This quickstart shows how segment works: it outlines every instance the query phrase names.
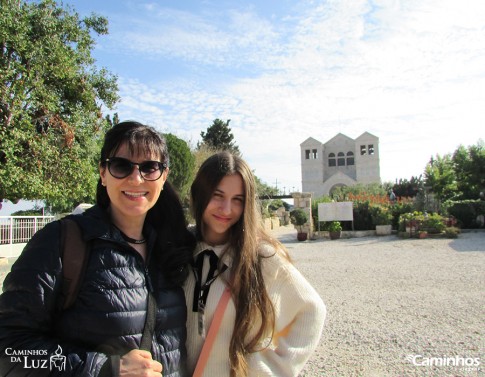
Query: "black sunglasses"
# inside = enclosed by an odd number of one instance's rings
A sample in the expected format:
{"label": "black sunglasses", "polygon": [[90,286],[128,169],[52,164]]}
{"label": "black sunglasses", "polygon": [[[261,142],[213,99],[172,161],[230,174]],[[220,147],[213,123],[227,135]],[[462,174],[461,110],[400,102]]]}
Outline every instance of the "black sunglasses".
{"label": "black sunglasses", "polygon": [[119,157],[112,157],[105,160],[108,166],[108,170],[112,176],[118,179],[122,179],[128,177],[132,172],[136,165],[140,174],[143,179],[149,181],[153,181],[158,180],[161,176],[163,172],[167,167],[167,162],[151,161],[144,161],[140,163],[134,163],[127,159]]}

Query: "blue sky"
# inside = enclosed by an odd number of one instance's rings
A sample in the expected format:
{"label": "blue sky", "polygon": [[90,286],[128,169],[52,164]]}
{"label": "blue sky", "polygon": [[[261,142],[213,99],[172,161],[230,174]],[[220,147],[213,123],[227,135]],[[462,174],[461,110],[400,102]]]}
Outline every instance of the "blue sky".
{"label": "blue sky", "polygon": [[450,1],[446,0],[364,1],[360,0],[316,1],[261,0],[255,1],[112,1],[78,0],[68,2],[82,15],[95,12],[108,18],[110,34],[99,38],[94,53],[98,65],[106,67],[119,77],[121,101],[116,110],[122,119],[136,119],[153,125],[165,132],[171,132],[195,145],[214,118],[231,119],[230,126],[244,157],[263,181],[287,190],[301,188],[300,144],[309,137],[325,142],[340,132],[354,139],[366,131],[380,137],[381,180],[389,181],[421,174],[431,156],[453,152],[459,144],[472,145],[485,136],[485,3],[481,0]]}
{"label": "blue sky", "polygon": [[302,0],[215,1],[71,0],[66,2],[83,16],[94,12],[108,18],[110,35],[98,37],[94,53],[98,67],[105,67],[118,76],[121,100],[116,109],[122,120],[133,119],[153,125],[163,132],[171,132],[195,145],[215,118],[231,119],[230,126],[244,157],[262,180],[287,191],[301,189],[300,144],[309,137],[325,142],[340,132],[354,139],[366,131],[379,137],[381,178],[388,181],[420,175],[431,156],[453,152],[461,144],[469,146],[484,138],[485,100],[485,2],[481,0],[336,0],[332,1]]}

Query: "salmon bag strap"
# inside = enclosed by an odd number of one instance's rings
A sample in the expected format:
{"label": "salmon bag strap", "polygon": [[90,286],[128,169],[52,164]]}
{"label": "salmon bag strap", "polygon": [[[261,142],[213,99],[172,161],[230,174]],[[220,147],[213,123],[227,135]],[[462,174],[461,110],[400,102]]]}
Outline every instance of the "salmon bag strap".
{"label": "salmon bag strap", "polygon": [[214,342],[221,324],[224,313],[231,296],[230,289],[226,287],[219,301],[211,324],[206,338],[194,372],[193,377],[200,377],[202,376],[212,348]]}

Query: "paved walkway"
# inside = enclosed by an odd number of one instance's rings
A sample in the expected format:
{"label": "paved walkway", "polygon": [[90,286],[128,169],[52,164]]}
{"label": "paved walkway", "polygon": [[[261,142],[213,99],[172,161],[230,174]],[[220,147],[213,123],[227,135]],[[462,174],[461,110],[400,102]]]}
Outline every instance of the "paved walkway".
{"label": "paved walkway", "polygon": [[[484,278],[485,264],[485,231],[474,231],[463,233],[456,239],[401,239],[395,236],[353,238],[336,240],[321,239],[297,242],[296,231],[292,226],[277,229],[271,232],[288,248],[296,266],[321,295],[327,307],[327,317],[322,339],[300,377],[331,376],[335,377],[454,376],[485,376],[485,310]],[[425,365],[426,361],[444,357],[453,358],[461,363],[480,361],[480,366],[468,365]],[[13,259],[9,259],[7,264],[0,264],[0,284],[10,269]]]}
{"label": "paved walkway", "polygon": [[296,231],[277,230],[275,234],[287,247],[297,267],[322,297],[327,307],[327,317],[322,339],[300,377],[330,376],[335,377],[380,377],[415,376],[432,377],[485,376],[485,287],[485,231],[465,231],[456,239],[437,238],[419,239],[401,239],[395,236],[353,238],[331,241],[327,239],[301,242],[296,241]]}

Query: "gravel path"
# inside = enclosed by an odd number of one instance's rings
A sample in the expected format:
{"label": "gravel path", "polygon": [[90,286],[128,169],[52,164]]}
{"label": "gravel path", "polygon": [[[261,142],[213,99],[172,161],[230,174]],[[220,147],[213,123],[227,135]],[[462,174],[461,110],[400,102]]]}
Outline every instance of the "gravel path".
{"label": "gravel path", "polygon": [[[333,241],[319,240],[300,242],[296,241],[296,231],[291,227],[284,227],[273,232],[287,247],[294,260],[295,264],[314,286],[326,303],[328,312],[323,336],[317,349],[300,376],[369,377],[427,376],[440,377],[463,376],[485,376],[485,232],[462,233],[458,239],[412,239],[402,240],[395,236],[342,239]],[[11,260],[9,264],[0,264],[0,284],[11,266]],[[409,355],[414,356],[418,365],[407,359]],[[477,368],[474,364],[478,361],[482,364]],[[464,368],[463,363],[473,364]]]}
{"label": "gravel path", "polygon": [[[328,312],[323,335],[316,352],[300,376],[370,377],[389,376],[485,376],[485,232],[462,233],[458,239],[400,239],[395,236],[358,238],[333,240],[296,241],[296,230],[287,227],[273,232],[286,246],[294,259],[295,264],[314,286],[326,303]],[[419,366],[406,358],[410,355],[415,356],[415,361]],[[477,362],[482,363],[481,368],[476,367]]]}

